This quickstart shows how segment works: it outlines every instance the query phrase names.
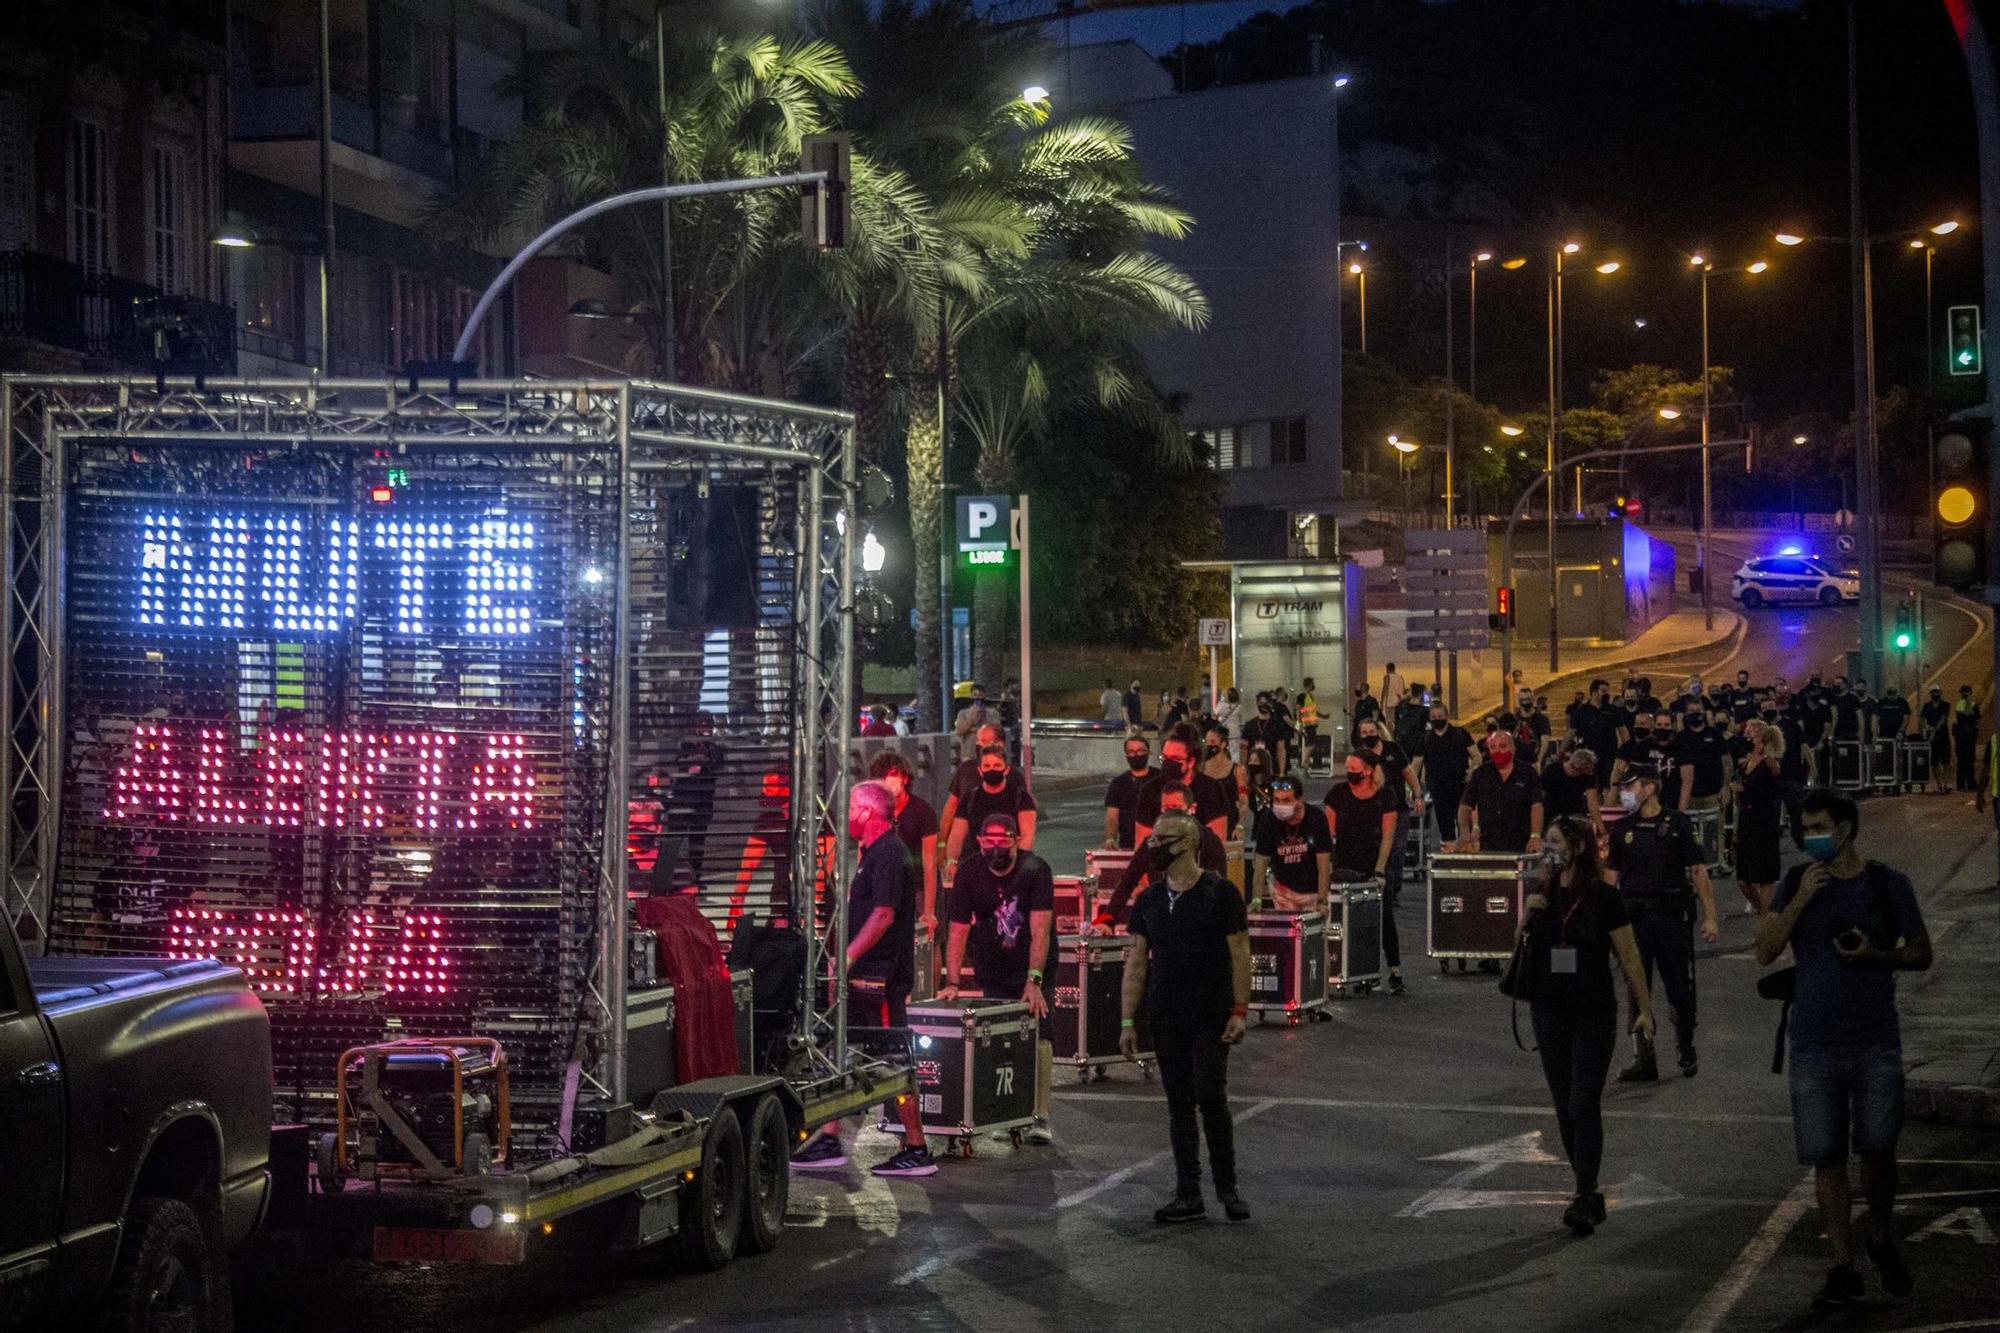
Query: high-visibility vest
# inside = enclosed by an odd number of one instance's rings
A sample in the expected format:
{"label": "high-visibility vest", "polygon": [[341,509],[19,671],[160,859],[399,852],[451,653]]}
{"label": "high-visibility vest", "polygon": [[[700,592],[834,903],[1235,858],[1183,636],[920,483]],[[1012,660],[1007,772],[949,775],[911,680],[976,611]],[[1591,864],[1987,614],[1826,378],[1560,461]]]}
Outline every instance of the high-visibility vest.
{"label": "high-visibility vest", "polygon": [[1299,697],[1298,719],[1300,727],[1317,727],[1321,721],[1315,698],[1308,692]]}

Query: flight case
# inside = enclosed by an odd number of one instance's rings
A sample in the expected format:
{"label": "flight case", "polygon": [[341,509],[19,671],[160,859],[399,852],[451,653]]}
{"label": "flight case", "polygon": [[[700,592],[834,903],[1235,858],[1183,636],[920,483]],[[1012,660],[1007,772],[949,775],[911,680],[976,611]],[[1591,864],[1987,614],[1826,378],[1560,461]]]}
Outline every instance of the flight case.
{"label": "flight case", "polygon": [[1317,912],[1252,911],[1248,914],[1251,957],[1251,996],[1248,1008],[1262,1021],[1274,1014],[1295,1025],[1306,1013],[1323,1010],[1327,1002],[1325,918]]}
{"label": "flight case", "polygon": [[[1093,1068],[1103,1078],[1103,1067],[1120,1062],[1121,996],[1125,964],[1135,941],[1128,935],[1111,936],[1067,935],[1059,937],[1056,964],[1048,993],[1050,1009],[1048,1023],[1056,1062],[1073,1066],[1081,1078],[1088,1078]],[[1143,1005],[1136,1024],[1141,1048],[1138,1060],[1146,1074],[1153,1055]]]}
{"label": "flight case", "polygon": [[1432,857],[1426,878],[1428,930],[1427,953],[1440,961],[1441,971],[1449,960],[1504,960],[1511,957],[1519,924],[1523,918],[1529,875],[1541,857],[1525,853],[1493,852],[1442,852]]}
{"label": "flight case", "polygon": [[981,998],[911,1004],[908,1010],[913,1084],[925,1133],[960,1140],[960,1149],[969,1156],[972,1136],[988,1132],[1014,1132],[1032,1123],[1036,1070],[1037,1025],[1022,1002]]}
{"label": "flight case", "polygon": [[1328,921],[1326,927],[1326,979],[1331,990],[1344,994],[1350,986],[1365,992],[1373,989],[1383,976],[1383,913],[1385,909],[1381,879],[1371,879],[1344,884],[1336,883],[1331,888]]}

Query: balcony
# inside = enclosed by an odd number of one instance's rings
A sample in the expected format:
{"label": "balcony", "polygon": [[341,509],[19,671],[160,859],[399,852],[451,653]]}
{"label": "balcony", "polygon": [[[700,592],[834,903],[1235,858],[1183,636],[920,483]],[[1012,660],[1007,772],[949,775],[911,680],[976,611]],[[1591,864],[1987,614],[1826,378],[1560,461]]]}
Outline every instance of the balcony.
{"label": "balcony", "polygon": [[77,265],[29,250],[0,251],[0,338],[28,340],[130,368],[150,370],[163,361],[176,370],[204,369],[208,373],[233,373],[235,362],[235,311],[230,307],[192,297],[166,295],[153,286],[110,274],[88,275]]}

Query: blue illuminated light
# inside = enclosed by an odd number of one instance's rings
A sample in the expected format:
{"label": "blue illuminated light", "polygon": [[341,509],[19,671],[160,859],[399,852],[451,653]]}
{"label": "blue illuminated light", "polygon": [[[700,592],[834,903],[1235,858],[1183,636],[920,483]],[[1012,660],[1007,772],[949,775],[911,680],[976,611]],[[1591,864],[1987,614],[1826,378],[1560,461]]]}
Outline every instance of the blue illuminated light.
{"label": "blue illuminated light", "polygon": [[342,632],[362,616],[364,575],[369,589],[368,611],[405,637],[431,634],[439,596],[462,595],[464,633],[516,638],[535,632],[535,523],[493,512],[463,524],[436,515],[369,518],[354,518],[286,513],[148,509],[138,516],[132,606],[136,624],[155,629],[253,634],[322,635]]}
{"label": "blue illuminated light", "polygon": [[1796,545],[1788,545],[1780,549],[1779,555],[1789,557],[1796,557],[1802,555],[1802,549]]}

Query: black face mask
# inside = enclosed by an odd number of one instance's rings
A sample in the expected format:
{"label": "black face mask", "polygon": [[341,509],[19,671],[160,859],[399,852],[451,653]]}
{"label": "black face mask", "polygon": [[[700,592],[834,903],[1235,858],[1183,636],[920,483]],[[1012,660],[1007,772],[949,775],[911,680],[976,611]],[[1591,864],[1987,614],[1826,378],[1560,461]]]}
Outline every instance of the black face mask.
{"label": "black face mask", "polygon": [[1689,729],[1694,730],[1699,730],[1705,727],[1706,723],[1704,718],[1697,714],[1689,716],[1686,724]]}
{"label": "black face mask", "polygon": [[981,784],[986,790],[996,792],[1003,789],[1007,781],[1005,772],[986,771],[982,770],[980,774]]}
{"label": "black face mask", "polygon": [[1440,734],[1447,730],[1449,724],[1447,719],[1433,718],[1430,723],[1431,729]]}
{"label": "black face mask", "polygon": [[1779,712],[1775,709],[1767,709],[1762,712],[1761,716],[1768,722],[1775,722],[1779,717]]}
{"label": "black face mask", "polygon": [[1013,847],[1003,846],[981,849],[984,859],[989,868],[997,872],[1007,870],[1015,855]]}
{"label": "black face mask", "polygon": [[1150,755],[1127,755],[1128,767],[1135,772],[1145,771],[1150,765]]}
{"label": "black face mask", "polygon": [[1180,779],[1185,777],[1186,771],[1186,761],[1170,757],[1162,757],[1161,768],[1163,774],[1171,779]]}
{"label": "black face mask", "polygon": [[1206,744],[1203,751],[1205,757],[1211,759],[1221,754],[1221,748],[1219,745],[1211,744]]}
{"label": "black face mask", "polygon": [[1172,847],[1149,839],[1147,849],[1150,864],[1155,871],[1164,873],[1178,857]]}
{"label": "black face mask", "polygon": [[1373,750],[1380,747],[1381,743],[1381,739],[1379,735],[1368,736],[1364,735],[1359,738],[1360,744],[1365,748]]}

